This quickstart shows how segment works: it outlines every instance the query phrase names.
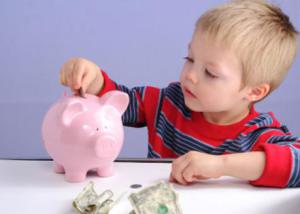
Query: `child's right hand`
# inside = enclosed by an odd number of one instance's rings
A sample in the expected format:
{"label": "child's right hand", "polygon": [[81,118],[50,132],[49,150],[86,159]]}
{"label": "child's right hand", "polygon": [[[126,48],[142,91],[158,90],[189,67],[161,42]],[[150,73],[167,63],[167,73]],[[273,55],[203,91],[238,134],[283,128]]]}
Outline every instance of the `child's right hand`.
{"label": "child's right hand", "polygon": [[88,93],[96,95],[97,94],[101,92],[104,82],[104,80],[101,71],[100,73],[100,68],[94,63],[88,60],[81,58],[74,58],[69,60],[62,66],[62,67],[60,71],[60,81],[62,85],[70,87],[70,88],[74,93],[78,93],[79,89],[82,88],[83,93]]}

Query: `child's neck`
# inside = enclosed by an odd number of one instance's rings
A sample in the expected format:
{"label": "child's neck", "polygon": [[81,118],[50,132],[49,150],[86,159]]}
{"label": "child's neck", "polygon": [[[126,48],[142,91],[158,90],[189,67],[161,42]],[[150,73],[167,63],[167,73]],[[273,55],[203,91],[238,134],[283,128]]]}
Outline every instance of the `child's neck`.
{"label": "child's neck", "polygon": [[239,122],[245,118],[249,113],[250,111],[250,107],[245,107],[247,108],[237,109],[236,109],[232,111],[214,112],[203,112],[203,114],[204,116],[207,121],[213,124],[220,125],[230,125]]}

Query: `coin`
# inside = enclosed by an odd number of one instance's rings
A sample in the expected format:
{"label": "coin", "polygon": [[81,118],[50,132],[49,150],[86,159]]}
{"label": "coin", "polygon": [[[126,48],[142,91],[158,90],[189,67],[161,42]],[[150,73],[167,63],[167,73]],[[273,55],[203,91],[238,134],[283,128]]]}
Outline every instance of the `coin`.
{"label": "coin", "polygon": [[132,184],[130,187],[134,189],[137,189],[142,187],[142,185],[140,184]]}
{"label": "coin", "polygon": [[85,98],[86,98],[85,94],[82,88],[83,87],[80,87],[79,92],[80,97]]}

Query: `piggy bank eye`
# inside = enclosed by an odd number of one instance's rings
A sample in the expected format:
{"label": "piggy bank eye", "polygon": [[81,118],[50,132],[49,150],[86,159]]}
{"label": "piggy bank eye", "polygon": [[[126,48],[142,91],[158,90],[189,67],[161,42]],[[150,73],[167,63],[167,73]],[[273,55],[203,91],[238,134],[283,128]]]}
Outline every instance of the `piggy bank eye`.
{"label": "piggy bank eye", "polygon": [[99,131],[99,128],[96,128],[96,131]]}

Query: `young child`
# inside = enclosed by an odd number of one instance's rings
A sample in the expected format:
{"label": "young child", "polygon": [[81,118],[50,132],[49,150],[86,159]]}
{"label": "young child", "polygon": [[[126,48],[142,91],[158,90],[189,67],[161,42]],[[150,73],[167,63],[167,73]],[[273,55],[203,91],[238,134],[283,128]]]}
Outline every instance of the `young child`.
{"label": "young child", "polygon": [[291,135],[286,126],[282,125],[271,113],[259,113],[255,111],[254,104],[267,96],[281,84],[295,57],[297,48],[297,32],[285,14],[277,7],[260,0],[241,0],[228,3],[208,11],[200,17],[196,24],[193,36],[188,47],[188,54],[180,78],[180,82],[175,82],[162,89],[149,86],[137,87],[130,89],[111,80],[105,72],[92,62],[81,58],[72,59],[66,62],[61,69],[60,76],[61,83],[76,91],[81,88],[85,92],[100,96],[111,90],[120,90],[126,92],[130,97],[130,104],[123,116],[123,125],[136,127],[147,126],[149,139],[148,150],[148,158],[176,158],[173,162],[169,180],[185,185],[202,179],[217,178],[221,176],[232,176],[243,179],[247,179],[252,185],[278,187],[300,187],[300,138]]}

